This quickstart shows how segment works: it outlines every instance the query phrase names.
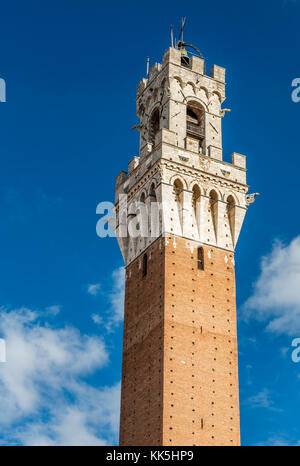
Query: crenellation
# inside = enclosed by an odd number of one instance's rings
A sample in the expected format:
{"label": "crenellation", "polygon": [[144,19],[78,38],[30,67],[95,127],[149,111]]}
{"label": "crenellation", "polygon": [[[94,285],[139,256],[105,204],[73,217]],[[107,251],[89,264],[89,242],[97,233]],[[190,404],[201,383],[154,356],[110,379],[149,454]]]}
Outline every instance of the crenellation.
{"label": "crenellation", "polygon": [[130,175],[132,172],[139,164],[140,157],[134,156],[133,159],[132,158],[128,164],[128,174]]}
{"label": "crenellation", "polygon": [[202,75],[205,74],[205,63],[204,59],[194,56],[192,56],[191,59],[191,70],[194,72]]}
{"label": "crenellation", "polygon": [[163,55],[162,64],[165,65],[169,63],[172,63],[181,66],[181,55],[180,50],[173,48],[175,47],[171,47],[167,49]]}
{"label": "crenellation", "polygon": [[231,156],[232,160],[232,164],[243,169],[246,169],[246,156],[238,153],[233,152]]}
{"label": "crenellation", "polygon": [[155,77],[158,73],[160,73],[162,65],[159,63],[155,63],[150,70],[149,77],[149,81],[151,82]]}
{"label": "crenellation", "polygon": [[211,77],[216,80],[225,83],[225,77],[226,69],[217,65],[213,65],[211,69]]}
{"label": "crenellation", "polygon": [[137,96],[141,95],[146,88],[148,84],[148,80],[145,78],[144,78],[138,83],[137,88]]}

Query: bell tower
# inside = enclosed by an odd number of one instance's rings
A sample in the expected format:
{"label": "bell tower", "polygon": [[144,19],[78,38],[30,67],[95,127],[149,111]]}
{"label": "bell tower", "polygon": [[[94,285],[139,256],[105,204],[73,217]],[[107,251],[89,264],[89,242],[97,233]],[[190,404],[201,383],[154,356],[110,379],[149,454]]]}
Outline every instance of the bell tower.
{"label": "bell tower", "polygon": [[126,267],[126,280],[120,428],[120,445],[186,446],[197,445],[240,445],[240,438],[235,276],[235,249],[248,204],[254,201],[254,195],[247,195],[245,155],[232,153],[232,163],[224,162],[222,150],[222,119],[228,110],[221,108],[225,98],[225,69],[215,64],[207,75],[203,56],[194,46],[197,55],[187,53],[188,44],[180,41],[165,52],[161,63],[155,63],[148,74],[137,86],[136,111],[140,121],[136,128],[140,135],[139,155],[132,158],[128,165],[128,172],[120,172],[116,182],[116,233]]}

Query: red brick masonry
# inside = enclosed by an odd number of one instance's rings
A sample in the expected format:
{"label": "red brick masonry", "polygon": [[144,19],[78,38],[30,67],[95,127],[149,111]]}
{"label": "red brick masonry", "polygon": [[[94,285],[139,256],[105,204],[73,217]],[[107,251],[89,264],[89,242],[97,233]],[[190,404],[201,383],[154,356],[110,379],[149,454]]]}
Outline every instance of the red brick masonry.
{"label": "red brick masonry", "polygon": [[148,258],[147,276],[143,276],[142,254],[127,267],[126,281],[120,432],[120,445],[184,446],[199,445],[240,445],[237,347],[234,254],[216,247],[204,246],[204,271],[197,269],[197,249],[200,245],[196,242],[169,235],[165,238],[158,238],[146,251]]}

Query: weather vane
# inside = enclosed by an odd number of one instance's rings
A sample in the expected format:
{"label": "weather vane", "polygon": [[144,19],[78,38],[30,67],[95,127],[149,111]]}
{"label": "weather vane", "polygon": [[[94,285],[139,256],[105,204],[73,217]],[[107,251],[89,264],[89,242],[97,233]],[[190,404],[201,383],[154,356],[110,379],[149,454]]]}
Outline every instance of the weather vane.
{"label": "weather vane", "polygon": [[[198,48],[190,44],[183,41],[183,33],[186,22],[186,17],[183,17],[181,21],[180,38],[177,42],[175,38],[175,48],[180,50],[185,51],[185,47],[189,47],[193,49],[199,54],[200,58],[204,59],[203,55]],[[173,26],[171,26],[171,47],[174,47],[173,32]]]}

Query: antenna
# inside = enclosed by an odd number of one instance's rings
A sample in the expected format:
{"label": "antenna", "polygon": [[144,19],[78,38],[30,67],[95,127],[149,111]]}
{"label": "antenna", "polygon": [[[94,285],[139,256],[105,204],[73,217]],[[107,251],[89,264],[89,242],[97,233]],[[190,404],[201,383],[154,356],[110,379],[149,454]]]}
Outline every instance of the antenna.
{"label": "antenna", "polygon": [[180,39],[182,43],[183,41],[183,31],[186,21],[186,17],[184,17],[183,19],[182,17],[181,24],[181,32],[180,30],[181,39]]}
{"label": "antenna", "polygon": [[173,38],[173,26],[172,24],[170,28],[171,38],[171,47],[173,48],[174,47]]}
{"label": "antenna", "polygon": [[147,57],[147,79],[149,79],[149,69],[150,61],[149,57]]}

